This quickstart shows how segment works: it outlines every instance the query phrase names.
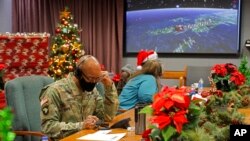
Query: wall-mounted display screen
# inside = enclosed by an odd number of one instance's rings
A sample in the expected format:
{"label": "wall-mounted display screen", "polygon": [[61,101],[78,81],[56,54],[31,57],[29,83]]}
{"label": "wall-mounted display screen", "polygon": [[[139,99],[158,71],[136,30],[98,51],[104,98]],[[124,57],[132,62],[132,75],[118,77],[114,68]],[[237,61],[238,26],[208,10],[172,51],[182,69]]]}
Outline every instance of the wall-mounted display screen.
{"label": "wall-mounted display screen", "polygon": [[142,49],[150,49],[157,50],[158,53],[175,54],[191,54],[195,55],[210,54],[227,54],[238,55],[240,51],[240,28],[241,0],[125,0],[125,9],[124,48],[124,55],[135,54]]}

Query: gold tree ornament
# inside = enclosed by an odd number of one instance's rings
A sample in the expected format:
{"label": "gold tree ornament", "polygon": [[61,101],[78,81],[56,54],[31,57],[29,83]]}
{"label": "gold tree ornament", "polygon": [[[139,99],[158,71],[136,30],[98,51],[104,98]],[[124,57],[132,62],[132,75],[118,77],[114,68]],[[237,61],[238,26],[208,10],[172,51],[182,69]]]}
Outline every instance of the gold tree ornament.
{"label": "gold tree ornament", "polygon": [[53,44],[52,46],[52,50],[55,50],[57,48],[57,44]]}
{"label": "gold tree ornament", "polygon": [[74,49],[79,50],[81,49],[81,44],[77,42],[74,42],[72,45],[73,49],[72,47],[72,50],[76,50]]}
{"label": "gold tree ornament", "polygon": [[69,45],[65,44],[61,47],[61,48],[64,53],[68,53],[69,49]]}
{"label": "gold tree ornament", "polygon": [[65,60],[66,62],[66,57],[67,56],[64,55],[60,56],[59,60],[64,62]]}
{"label": "gold tree ornament", "polygon": [[60,76],[61,74],[62,76],[62,72],[61,69],[57,69],[56,71],[56,75]]}
{"label": "gold tree ornament", "polygon": [[54,63],[58,64],[59,60],[58,58],[55,58]]}

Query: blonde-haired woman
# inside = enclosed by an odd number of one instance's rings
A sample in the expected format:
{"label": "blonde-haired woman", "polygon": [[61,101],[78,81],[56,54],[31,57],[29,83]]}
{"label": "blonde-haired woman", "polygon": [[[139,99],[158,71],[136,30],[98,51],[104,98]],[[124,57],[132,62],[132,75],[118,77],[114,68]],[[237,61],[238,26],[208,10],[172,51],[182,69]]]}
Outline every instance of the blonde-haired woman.
{"label": "blonde-haired woman", "polygon": [[160,91],[160,77],[162,74],[162,67],[159,61],[157,60],[149,60],[144,63],[143,62],[142,68],[141,70],[137,70],[129,79],[129,80],[123,88],[121,93],[119,96],[119,100],[120,104],[119,109],[122,110],[127,110],[133,108],[134,108],[137,103],[151,103],[152,101],[153,95],[158,92],[159,89]]}

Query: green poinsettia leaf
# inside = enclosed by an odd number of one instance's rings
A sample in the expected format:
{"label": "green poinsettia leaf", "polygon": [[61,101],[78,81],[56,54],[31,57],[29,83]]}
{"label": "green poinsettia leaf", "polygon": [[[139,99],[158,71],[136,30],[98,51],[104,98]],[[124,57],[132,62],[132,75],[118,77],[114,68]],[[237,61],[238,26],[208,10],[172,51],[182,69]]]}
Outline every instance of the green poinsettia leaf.
{"label": "green poinsettia leaf", "polygon": [[157,141],[161,140],[161,135],[160,137],[161,131],[161,130],[157,128],[156,128],[152,129],[152,130],[150,134],[150,138],[151,136],[152,141]]}
{"label": "green poinsettia leaf", "polygon": [[201,111],[201,107],[198,106],[191,102],[189,108],[189,112],[190,112],[194,115],[199,115]]}
{"label": "green poinsettia leaf", "polygon": [[168,126],[168,127],[162,130],[162,134],[164,141],[166,141],[170,140],[172,136],[176,133],[176,129],[174,127],[170,126]]}
{"label": "green poinsettia leaf", "polygon": [[139,113],[149,114],[152,115],[153,114],[153,110],[151,106],[149,105],[147,106],[146,106],[142,109],[141,109]]}

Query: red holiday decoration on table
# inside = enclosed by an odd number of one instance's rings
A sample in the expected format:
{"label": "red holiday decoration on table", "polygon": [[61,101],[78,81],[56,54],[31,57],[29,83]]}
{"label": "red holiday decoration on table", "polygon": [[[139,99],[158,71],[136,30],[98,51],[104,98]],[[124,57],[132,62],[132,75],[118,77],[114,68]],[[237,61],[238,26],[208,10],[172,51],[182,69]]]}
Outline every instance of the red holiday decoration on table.
{"label": "red holiday decoration on table", "polygon": [[229,91],[237,89],[240,86],[244,84],[246,80],[245,76],[241,73],[235,65],[230,63],[225,63],[227,64],[217,64],[212,67],[211,72],[212,81],[216,84],[217,89],[224,91]]}
{"label": "red holiday decoration on table", "polygon": [[148,141],[151,139],[153,140],[156,138],[163,140],[170,140],[174,138],[174,137],[178,137],[182,132],[183,128],[184,125],[191,124],[193,124],[189,122],[188,116],[194,114],[192,115],[197,115],[197,110],[192,110],[195,109],[199,109],[196,105],[192,104],[191,105],[191,100],[189,94],[189,90],[185,87],[178,88],[165,86],[162,90],[155,95],[152,104],[143,108],[141,112],[139,113],[147,113],[151,114],[150,123],[150,129],[145,130],[145,131],[142,136],[142,137]]}

